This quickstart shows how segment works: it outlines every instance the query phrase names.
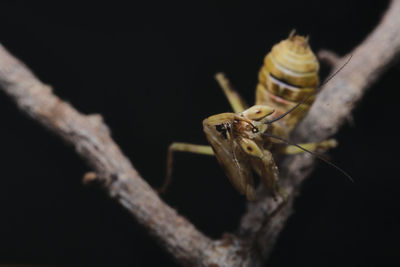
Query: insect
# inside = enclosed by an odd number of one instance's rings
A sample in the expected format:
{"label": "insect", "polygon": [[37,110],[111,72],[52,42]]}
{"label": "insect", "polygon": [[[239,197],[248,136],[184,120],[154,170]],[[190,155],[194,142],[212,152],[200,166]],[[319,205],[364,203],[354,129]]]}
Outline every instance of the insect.
{"label": "insect", "polygon": [[182,143],[172,143],[168,148],[166,180],[160,191],[164,191],[170,181],[172,172],[173,154],[176,151],[188,152],[215,156],[232,184],[238,192],[245,195],[250,202],[256,200],[253,172],[257,173],[261,181],[274,198],[284,195],[278,183],[278,169],[272,154],[294,154],[306,151],[325,150],[336,146],[337,142],[333,139],[315,143],[299,144],[290,144],[286,140],[293,129],[306,114],[314,100],[319,81],[318,75],[319,65],[317,58],[310,48],[307,38],[296,34],[293,30],[288,38],[275,45],[265,58],[259,74],[259,80],[256,90],[256,104],[248,108],[237,92],[233,90],[228,81],[223,74],[217,74],[216,78],[223,90],[234,112],[217,114],[206,118],[203,122],[203,129],[210,146]]}

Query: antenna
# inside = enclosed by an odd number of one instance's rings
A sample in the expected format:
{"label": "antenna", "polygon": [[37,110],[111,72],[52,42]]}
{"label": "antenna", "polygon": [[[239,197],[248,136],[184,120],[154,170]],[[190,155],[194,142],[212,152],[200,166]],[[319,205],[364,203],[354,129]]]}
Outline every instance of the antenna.
{"label": "antenna", "polygon": [[320,85],[316,91],[308,95],[306,98],[299,102],[293,107],[286,112],[275,118],[271,120],[265,122],[266,124],[270,124],[283,118],[290,113],[300,106],[300,105],[304,103],[312,96],[318,93],[325,84],[326,84],[334,77],[348,64],[352,57],[352,54],[350,54],[350,55],[346,62],[337,70],[330,76]]}
{"label": "antenna", "polygon": [[263,133],[265,136],[277,139],[288,145],[292,145],[297,147],[306,152],[316,157],[321,160],[340,171],[343,174],[352,182],[354,183],[354,179],[352,178],[350,174],[349,174],[345,171],[335,164],[331,162],[325,158],[321,155],[315,152],[309,150],[295,143],[293,143],[281,137],[268,133]]}

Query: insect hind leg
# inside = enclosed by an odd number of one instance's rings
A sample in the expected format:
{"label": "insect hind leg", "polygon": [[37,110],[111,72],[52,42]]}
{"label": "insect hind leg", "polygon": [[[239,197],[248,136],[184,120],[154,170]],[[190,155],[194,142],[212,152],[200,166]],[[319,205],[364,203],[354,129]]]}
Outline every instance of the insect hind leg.
{"label": "insect hind leg", "polygon": [[224,73],[216,73],[215,78],[219,84],[222,89],[232,108],[235,113],[239,113],[245,110],[248,106],[239,94],[233,88],[230,82]]}
{"label": "insect hind leg", "polygon": [[169,145],[167,152],[166,169],[166,176],[164,182],[164,183],[161,188],[157,190],[160,193],[164,193],[168,187],[171,182],[172,178],[173,164],[173,158],[174,152],[178,151],[181,152],[186,152],[198,154],[214,156],[214,153],[211,147],[212,146],[202,145],[193,144],[187,143],[183,143],[175,142]]}
{"label": "insect hind leg", "polygon": [[[336,147],[338,143],[335,139],[330,139],[320,142],[307,143],[301,144],[297,144],[304,148],[311,151],[315,151],[320,150],[325,151],[332,148]],[[291,155],[292,154],[297,154],[306,152],[298,147],[291,145],[280,146],[275,152],[281,154]]]}

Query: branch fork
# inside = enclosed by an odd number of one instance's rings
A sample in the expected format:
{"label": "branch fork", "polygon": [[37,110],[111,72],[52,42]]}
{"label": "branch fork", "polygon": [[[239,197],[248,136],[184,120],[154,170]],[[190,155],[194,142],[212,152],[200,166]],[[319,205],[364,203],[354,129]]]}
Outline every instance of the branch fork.
{"label": "branch fork", "polygon": [[[272,249],[279,234],[292,210],[293,202],[301,184],[313,169],[314,159],[307,155],[299,155],[286,158],[280,166],[282,185],[289,196],[286,203],[281,200],[275,201],[259,190],[259,200],[253,203],[248,203],[247,212],[243,215],[237,234],[225,234],[220,240],[212,240],[199,231],[196,227],[161,200],[157,194],[143,179],[110,136],[110,131],[99,114],[87,115],[82,114],[53,94],[51,87],[40,82],[25,65],[9,53],[4,47],[0,45],[0,89],[12,98],[21,110],[50,130],[75,147],[76,151],[92,168],[92,172],[85,174],[82,182],[87,183],[98,181],[104,184],[107,192],[131,213],[134,218],[147,229],[178,262],[184,265],[197,266],[259,266],[263,265]],[[354,107],[368,88],[376,81],[383,72],[398,56],[400,48],[400,2],[394,0],[376,29],[357,47],[352,51],[353,59],[335,78],[329,82],[317,97],[310,111],[293,134],[299,141],[323,140],[335,134],[346,120]],[[336,69],[344,60],[331,52],[321,51],[319,55]]]}

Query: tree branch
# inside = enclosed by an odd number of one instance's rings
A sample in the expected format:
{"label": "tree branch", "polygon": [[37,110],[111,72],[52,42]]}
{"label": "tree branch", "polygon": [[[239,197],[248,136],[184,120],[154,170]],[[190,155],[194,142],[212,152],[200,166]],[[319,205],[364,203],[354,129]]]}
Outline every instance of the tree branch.
{"label": "tree branch", "polygon": [[[226,234],[221,240],[214,241],[199,232],[192,224],[163,202],[154,191],[142,178],[112,139],[109,132],[100,115],[85,115],[78,112],[70,105],[53,94],[50,87],[40,82],[25,65],[11,55],[0,44],[0,88],[16,102],[20,109],[75,147],[76,151],[92,168],[94,172],[85,175],[85,183],[96,179],[102,182],[111,197],[115,199],[129,211],[171,254],[179,262],[185,265],[210,266],[258,266],[264,262],[272,248],[278,235],[290,213],[293,201],[301,183],[312,170],[314,161],[310,156],[304,155],[287,158],[281,165],[281,174],[282,184],[289,195],[288,202],[274,201],[259,188],[259,201],[248,204],[248,212],[243,216],[239,230],[237,235]],[[391,5],[379,26],[375,30],[365,41],[352,52],[354,60],[320,93],[308,115],[294,133],[299,140],[323,140],[336,133],[365,91],[393,61],[400,51],[400,1],[392,1]],[[343,60],[339,60],[335,67],[340,65]]]}
{"label": "tree branch", "polygon": [[341,58],[335,52],[328,50],[325,49],[318,51],[317,56],[319,60],[326,63],[330,66],[333,67],[337,66],[340,61]]}
{"label": "tree branch", "polygon": [[100,115],[84,115],[78,112],[70,105],[53,94],[50,87],[42,83],[29,71],[25,65],[12,56],[0,45],[0,88],[13,99],[20,109],[75,147],[77,153],[86,160],[96,173],[96,177],[104,184],[111,197],[115,198],[119,203],[129,210],[136,220],[147,228],[151,234],[157,238],[178,261],[188,263],[193,263],[204,257],[212,245],[211,240],[195,229],[193,225],[162,201],[154,191],[141,177],[111,138],[109,132]]}
{"label": "tree branch", "polygon": [[[400,1],[393,0],[380,23],[368,37],[349,54],[354,55],[349,63],[335,78],[330,81],[318,95],[307,116],[293,132],[293,136],[297,142],[324,140],[335,134],[351,114],[352,110],[365,92],[397,58],[400,52]],[[255,203],[249,203],[247,213],[242,217],[239,233],[242,238],[256,238],[264,257],[268,256],[280,232],[283,228],[289,213],[279,213],[271,219],[267,226],[264,222],[270,217],[267,216],[283,204],[279,201],[274,201],[266,196]],[[294,197],[298,192],[300,185],[313,169],[315,161],[313,157],[306,154],[286,158],[280,165],[282,185],[288,194],[292,195],[287,204],[290,210]],[[343,65],[347,57],[337,60],[334,70]]]}

